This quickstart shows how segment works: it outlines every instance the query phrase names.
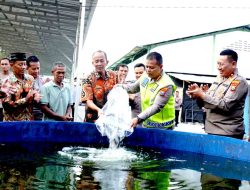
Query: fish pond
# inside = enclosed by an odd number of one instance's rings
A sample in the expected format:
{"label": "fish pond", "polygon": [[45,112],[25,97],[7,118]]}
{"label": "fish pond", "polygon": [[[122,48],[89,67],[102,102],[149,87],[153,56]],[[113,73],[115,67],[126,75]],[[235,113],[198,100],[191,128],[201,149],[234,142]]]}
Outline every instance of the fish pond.
{"label": "fish pond", "polygon": [[167,150],[133,149],[122,147],[113,149],[98,147],[85,147],[81,144],[23,143],[9,143],[0,145],[0,190],[17,190],[21,189],[40,190],[67,189],[65,190],[84,189],[97,189],[112,190],[133,189],[137,190],[144,189],[157,189],[161,190],[168,189],[177,189],[196,190],[203,189],[207,190],[216,189],[250,189],[250,162],[246,162],[235,160],[192,153],[183,151]]}

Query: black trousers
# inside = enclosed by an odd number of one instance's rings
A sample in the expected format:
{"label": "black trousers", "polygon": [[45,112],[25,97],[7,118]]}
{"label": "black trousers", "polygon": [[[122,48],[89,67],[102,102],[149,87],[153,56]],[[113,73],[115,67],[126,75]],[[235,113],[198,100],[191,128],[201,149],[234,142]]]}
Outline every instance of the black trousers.
{"label": "black trousers", "polygon": [[179,121],[179,114],[180,110],[175,110],[175,125],[178,125]]}

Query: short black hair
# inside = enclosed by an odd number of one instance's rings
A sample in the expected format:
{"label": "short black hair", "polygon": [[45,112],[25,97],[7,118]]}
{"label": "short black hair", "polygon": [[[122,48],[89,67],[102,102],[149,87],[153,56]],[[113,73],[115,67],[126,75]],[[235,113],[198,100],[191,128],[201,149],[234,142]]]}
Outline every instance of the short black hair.
{"label": "short black hair", "polygon": [[0,61],[5,60],[11,61],[10,60],[8,57],[4,57],[0,59]]}
{"label": "short black hair", "polygon": [[9,58],[10,62],[21,61],[26,61],[27,57],[26,59],[26,53],[18,52],[14,52],[16,53],[10,53],[10,54]]}
{"label": "short black hair", "polygon": [[133,67],[135,68],[139,67],[143,67],[145,71],[145,65],[142,63],[138,63]]}
{"label": "short black hair", "polygon": [[226,49],[222,51],[221,50],[220,55],[225,56],[225,55],[229,57],[228,58],[232,60],[237,62],[238,58],[238,55],[234,50],[230,49]]}
{"label": "short black hair", "polygon": [[26,61],[27,67],[30,67],[30,63],[33,62],[39,62],[39,60],[36,56],[32,55],[33,56],[29,56]]}
{"label": "short black hair", "polygon": [[120,67],[126,67],[128,70],[128,66],[125,64],[119,64],[118,66],[117,64],[116,70],[119,71]]}
{"label": "short black hair", "polygon": [[161,54],[160,54],[157,52],[152,52],[148,54],[146,58],[148,60],[154,60],[155,59],[158,63],[159,64],[163,64],[163,60]]}

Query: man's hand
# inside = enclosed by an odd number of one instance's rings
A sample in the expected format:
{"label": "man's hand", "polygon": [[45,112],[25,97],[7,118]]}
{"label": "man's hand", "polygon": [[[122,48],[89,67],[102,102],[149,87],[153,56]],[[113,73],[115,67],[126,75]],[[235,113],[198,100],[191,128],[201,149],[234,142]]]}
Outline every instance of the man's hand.
{"label": "man's hand", "polygon": [[192,84],[188,85],[188,90],[187,88],[186,94],[191,98],[193,98],[191,92],[191,91],[195,90],[198,86],[196,83],[194,84]]}
{"label": "man's hand", "polygon": [[29,90],[29,91],[25,98],[26,100],[26,102],[31,102],[33,100],[35,93],[35,91],[33,90]]}
{"label": "man's hand", "polygon": [[99,108],[98,111],[98,118],[102,116],[103,115],[105,114],[103,113],[102,109]]}
{"label": "man's hand", "polygon": [[121,75],[119,78],[119,83],[121,84],[125,83],[126,76],[125,75]]}
{"label": "man's hand", "polygon": [[136,95],[137,94],[129,94],[129,98],[130,100],[134,100]]}
{"label": "man's hand", "polygon": [[72,121],[72,118],[69,117],[65,115],[66,116],[61,116],[58,118],[60,122],[61,121]]}
{"label": "man's hand", "polygon": [[138,118],[136,117],[132,119],[131,122],[130,126],[132,127],[136,127],[138,123]]}
{"label": "man's hand", "polygon": [[194,84],[190,84],[188,87],[187,91],[192,91],[200,87],[195,83]]}
{"label": "man's hand", "polygon": [[34,102],[35,100],[38,104],[39,103],[42,97],[42,96],[38,91],[34,90],[34,95],[33,93],[34,98]]}
{"label": "man's hand", "polygon": [[208,84],[203,85],[203,84],[199,87],[202,88],[203,92],[207,92],[209,88]]}
{"label": "man's hand", "polygon": [[32,102],[30,101],[34,100],[38,103],[39,103],[41,98],[42,98],[42,95],[36,90],[30,90],[27,95],[26,98],[26,102]]}
{"label": "man's hand", "polygon": [[188,95],[192,98],[196,99],[199,98],[204,99],[205,95],[205,93],[202,88],[198,87],[198,84],[197,86],[195,85],[190,88],[191,90],[186,91],[187,95]]}
{"label": "man's hand", "polygon": [[64,116],[66,117],[66,121],[73,121],[73,117],[71,116]]}
{"label": "man's hand", "polygon": [[65,119],[68,121],[73,121],[73,118],[71,113],[69,111],[67,114],[66,112]]}

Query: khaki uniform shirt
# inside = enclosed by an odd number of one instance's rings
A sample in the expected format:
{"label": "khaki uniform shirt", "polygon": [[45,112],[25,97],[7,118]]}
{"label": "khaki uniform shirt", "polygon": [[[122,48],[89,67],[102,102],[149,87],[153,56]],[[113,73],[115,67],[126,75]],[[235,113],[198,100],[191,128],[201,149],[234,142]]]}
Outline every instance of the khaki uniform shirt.
{"label": "khaki uniform shirt", "polygon": [[[142,121],[143,121],[155,114],[161,111],[161,110],[167,103],[169,99],[173,94],[173,88],[170,84],[169,86],[166,86],[167,91],[164,93],[162,94],[160,91],[159,93],[156,97],[154,102],[153,105],[152,105],[142,112],[137,115]],[[127,91],[129,93],[138,93],[140,90],[140,82],[139,80],[134,83],[134,84],[123,86]],[[154,80],[150,81],[153,82],[153,81]]]}
{"label": "khaki uniform shirt", "polygon": [[141,97],[140,93],[137,93],[133,95],[135,96],[133,100],[130,100],[130,104],[132,112],[132,118],[133,118],[140,114],[141,112]]}
{"label": "khaki uniform shirt", "polygon": [[244,128],[243,117],[245,100],[248,92],[248,85],[246,80],[236,72],[232,77],[226,78],[217,77],[217,79],[212,85],[209,89],[205,96],[204,103],[204,107],[206,108],[207,116],[205,126],[205,130],[207,133],[221,135],[229,135],[227,136],[236,135],[240,135],[244,134]]}

